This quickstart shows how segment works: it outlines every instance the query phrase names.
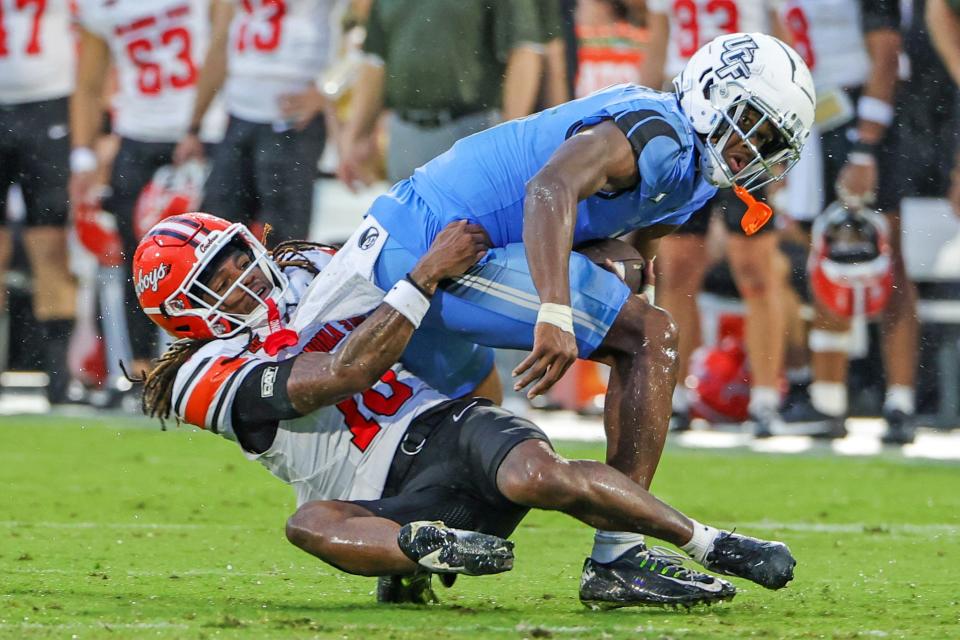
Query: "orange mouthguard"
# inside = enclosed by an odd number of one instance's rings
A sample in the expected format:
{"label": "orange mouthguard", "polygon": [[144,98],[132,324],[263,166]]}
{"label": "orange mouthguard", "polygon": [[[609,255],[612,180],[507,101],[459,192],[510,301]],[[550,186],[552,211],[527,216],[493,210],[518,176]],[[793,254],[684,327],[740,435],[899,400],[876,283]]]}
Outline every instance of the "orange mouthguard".
{"label": "orange mouthguard", "polygon": [[741,219],[741,227],[748,237],[756,233],[769,221],[773,214],[771,207],[764,203],[757,200],[744,188],[738,185],[733,185],[734,194],[748,207]]}

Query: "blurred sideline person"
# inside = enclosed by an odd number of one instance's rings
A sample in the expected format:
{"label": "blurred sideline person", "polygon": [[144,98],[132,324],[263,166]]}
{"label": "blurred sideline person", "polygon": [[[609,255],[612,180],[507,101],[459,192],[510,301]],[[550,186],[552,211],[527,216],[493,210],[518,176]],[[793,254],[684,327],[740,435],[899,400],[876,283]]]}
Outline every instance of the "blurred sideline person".
{"label": "blurred sideline person", "polygon": [[[784,305],[786,274],[784,261],[778,247],[780,234],[772,223],[755,235],[747,237],[739,224],[744,205],[728,194],[723,194],[707,203],[671,236],[663,240],[656,265],[658,281],[657,302],[672,314],[679,327],[680,382],[674,394],[675,429],[689,429],[691,400],[685,382],[692,353],[701,342],[701,330],[697,297],[710,264],[705,239],[714,210],[721,215],[727,230],[727,257],[734,281],[746,308],[745,343],[751,374],[751,386],[748,412],[757,437],[769,437],[779,424],[780,384],[785,344],[786,320]],[[722,2],[703,0],[672,3],[665,0],[649,0],[647,4],[649,42],[643,76],[646,86],[661,87],[665,80],[680,73],[686,61],[704,44],[717,35],[742,31],[757,31],[774,35],[788,42],[775,12],[782,0],[726,0]]]}
{"label": "blurred sideline person", "polygon": [[5,8],[0,16],[0,185],[0,315],[6,307],[6,272],[12,257],[12,238],[6,224],[8,190],[12,184],[19,184],[27,207],[23,239],[33,278],[33,313],[41,325],[42,344],[35,345],[38,362],[49,377],[47,397],[54,404],[66,401],[69,375],[66,355],[74,321],[76,298],[75,280],[69,269],[67,244],[69,160],[70,156],[68,97],[74,88],[75,43],[67,0],[52,0],[39,8],[32,3],[21,3]]}
{"label": "blurred sideline person", "polygon": [[[817,138],[809,147],[796,172],[792,173],[785,193],[790,214],[809,235],[813,219],[838,198],[854,209],[873,204],[876,183],[895,180],[893,164],[878,162],[877,153],[889,153],[889,147],[880,147],[893,115],[891,106],[897,78],[899,43],[899,18],[891,12],[895,2],[848,2],[841,0],[790,0],[783,5],[782,20],[791,33],[798,50],[812,70],[818,96],[819,119],[815,130]],[[812,409],[801,404],[787,409],[784,418],[791,423],[813,423],[820,427],[816,434],[835,439],[846,435],[845,420],[848,413],[847,375],[852,337],[849,319],[839,317],[817,301],[813,324],[808,337],[813,377],[809,390]],[[891,375],[900,380],[913,380],[902,372],[915,365],[915,356],[908,355],[904,366],[896,365]],[[895,344],[888,336],[883,345],[888,361]],[[893,243],[899,246],[899,230],[895,230]]]}
{"label": "blurred sideline person", "polygon": [[[402,357],[404,366],[446,395],[458,398],[491,376],[493,347],[533,351],[514,369],[514,390],[526,389],[530,399],[549,390],[577,357],[594,359],[612,367],[604,408],[608,463],[645,487],[652,481],[664,444],[675,382],[676,330],[668,314],[635,294],[642,281],[631,287],[571,248],[638,229],[645,239],[635,257],[649,269],[659,239],[684,222],[722,187],[734,187],[749,206],[742,224],[754,231],[769,219],[770,210],[754,200],[749,192],[777,179],[796,161],[814,117],[813,84],[801,59],[782,42],[761,34],[735,34],[714,40],[692,59],[676,82],[676,93],[663,93],[632,85],[616,85],[548,110],[466,137],[373,202],[366,221],[388,239],[373,268],[373,281],[387,290],[406,275],[440,229],[453,220],[466,219],[483,225],[494,247],[474,269],[437,293],[436,301]],[[636,534],[604,531],[597,534],[592,558],[605,562],[644,544]]]}
{"label": "blurred sideline person", "polygon": [[366,26],[367,30],[363,48],[366,55],[353,94],[352,111],[341,135],[339,178],[351,188],[358,182],[369,184],[373,179],[364,169],[376,149],[375,126],[383,108],[391,109],[387,158],[387,178],[391,183],[410,177],[415,169],[447,150],[455,141],[503,121],[531,114],[539,92],[544,36],[540,27],[537,0],[492,3],[476,0],[452,3],[435,0],[374,0]]}
{"label": "blurred sideline person", "polygon": [[[741,576],[775,590],[792,579],[794,560],[786,546],[717,530],[688,519],[606,464],[561,459],[539,428],[476,397],[450,401],[396,363],[442,281],[462,274],[487,252],[488,239],[482,227],[461,221],[445,227],[403,280],[385,295],[364,277],[385,240],[363,225],[337,254],[305,242],[286,243],[269,255],[244,226],[202,213],[167,218],[144,237],[135,257],[138,272],[145,274],[140,299],[144,312],[179,339],[147,377],[144,396],[146,412],[164,419],[171,415],[228,438],[297,491],[298,510],[286,523],[289,541],[343,571],[370,576],[409,575],[419,571],[479,575],[509,570],[513,563],[512,543],[505,541],[531,507],[563,511],[588,524],[645,532],[677,544],[708,569]],[[728,599],[736,593],[731,583],[681,567],[675,559],[643,551],[644,564],[586,562],[585,570],[610,577],[612,585],[599,592],[581,587],[580,597],[586,605],[696,604]]]}
{"label": "blurred sideline person", "polygon": [[[899,211],[902,200],[908,197],[942,197],[948,192],[960,131],[956,88],[931,43],[925,20],[926,0],[915,0],[910,11],[891,0],[890,23],[894,29],[899,25],[903,52],[909,61],[910,75],[895,88],[892,116],[884,143],[876,151],[879,178],[876,182],[876,207],[887,214],[891,229],[894,275],[892,295],[883,316],[885,380],[887,385],[882,414],[889,427],[883,438],[886,443],[903,444],[914,440],[915,388],[919,334],[916,286],[907,276],[901,249],[901,220]],[[876,118],[886,120],[892,111],[887,108],[878,111]],[[890,30],[887,37],[891,51],[898,33]],[[857,182],[849,180],[847,190],[857,196]],[[868,145],[873,141],[860,126],[861,140]]]}
{"label": "blurred sideline person", "polygon": [[[97,157],[92,148],[101,131],[104,89],[111,62],[117,71],[117,93],[113,102],[113,130],[120,138],[120,146],[113,163],[108,192],[101,206],[116,217],[128,274],[138,239],[134,223],[134,211],[137,200],[157,169],[171,162],[176,142],[186,133],[197,80],[199,63],[206,51],[210,24],[210,12],[207,0],[156,0],[146,3],[135,0],[118,0],[108,3],[97,0],[78,0],[80,40],[77,86],[70,103],[72,145],[70,187],[70,199],[73,206],[97,200]],[[156,350],[155,327],[144,319],[132,302],[135,298],[135,273],[128,278],[126,317],[133,356],[132,369],[139,372],[147,369]]]}
{"label": "blurred sideline person", "polygon": [[640,84],[642,66],[648,41],[648,33],[645,28],[632,24],[629,20],[629,8],[626,0],[582,0],[577,3],[576,20],[576,31],[578,43],[578,69],[575,84],[575,96],[579,98],[611,84],[626,83]]}
{"label": "blurred sideline person", "polygon": [[203,209],[231,219],[272,225],[277,241],[307,237],[313,208],[313,187],[326,138],[324,112],[327,102],[317,85],[335,50],[344,0],[213,0],[213,32],[208,56],[203,63],[188,129],[177,147],[174,158],[177,163],[205,155],[198,133],[205,115],[220,88],[230,120],[223,140],[211,153],[211,173],[206,182]]}
{"label": "blurred sideline person", "polygon": [[[926,11],[926,24],[933,44],[945,67],[954,83],[956,90],[960,91],[960,2],[956,0],[928,0]],[[950,175],[950,184],[947,195],[955,214],[960,216],[960,148],[957,148],[953,169]]]}

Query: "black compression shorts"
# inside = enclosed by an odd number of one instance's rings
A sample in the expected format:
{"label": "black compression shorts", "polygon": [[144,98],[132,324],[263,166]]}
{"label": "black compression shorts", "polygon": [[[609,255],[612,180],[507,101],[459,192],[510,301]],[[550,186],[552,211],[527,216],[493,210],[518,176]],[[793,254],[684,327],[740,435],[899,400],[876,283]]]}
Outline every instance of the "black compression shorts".
{"label": "black compression shorts", "polygon": [[[549,442],[547,436],[533,423],[510,413],[484,399],[466,398],[445,403],[417,418],[407,433],[427,432],[421,448],[421,438],[414,437],[401,443],[395,456],[382,499],[351,502],[400,524],[424,520],[442,520],[447,526],[508,537],[530,509],[511,502],[498,491],[496,473],[507,454],[520,443],[531,439]],[[412,464],[403,458],[412,457]]]}

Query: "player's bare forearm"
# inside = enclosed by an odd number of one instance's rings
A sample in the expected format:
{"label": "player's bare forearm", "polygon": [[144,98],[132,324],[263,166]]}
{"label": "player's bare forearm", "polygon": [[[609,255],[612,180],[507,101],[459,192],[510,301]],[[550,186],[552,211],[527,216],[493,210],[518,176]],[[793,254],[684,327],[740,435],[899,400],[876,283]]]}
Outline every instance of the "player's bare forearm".
{"label": "player's bare forearm", "polygon": [[[877,29],[866,34],[866,45],[871,61],[871,69],[862,95],[879,100],[887,104],[893,105],[898,78],[899,55],[901,44],[901,38],[899,33],[891,29]],[[886,130],[886,123],[880,123],[861,118],[858,124],[858,132],[861,140],[874,145],[881,141]]]}
{"label": "player's bare forearm", "polygon": [[928,0],[925,17],[927,26],[933,43],[944,64],[955,84],[960,85],[960,15],[950,9],[945,0]]}
{"label": "player's bare forearm", "polygon": [[226,77],[227,67],[229,29],[235,10],[233,4],[223,0],[219,0],[211,6],[212,35],[210,45],[197,81],[197,88],[191,120],[191,130],[198,129],[212,101],[221,88]]}
{"label": "player's bare forearm", "polygon": [[[333,353],[305,353],[297,356],[287,386],[288,393],[295,408],[303,414],[337,402],[371,387],[400,357],[415,330],[414,323],[388,303],[384,302],[352,332],[339,350]],[[489,247],[489,239],[482,227],[462,220],[450,224],[437,235],[428,251],[420,259],[408,275],[413,285],[427,296],[432,296],[443,279],[462,274],[482,256]]]}
{"label": "player's bare forearm", "polygon": [[634,155],[627,139],[613,123],[605,122],[575,135],[560,146],[547,163],[527,184],[524,208],[524,223],[523,238],[532,278],[542,303],[569,305],[569,255],[572,247],[578,202],[604,188],[617,189],[636,182],[637,173]]}
{"label": "player's bare forearm", "polygon": [[509,120],[529,115],[534,109],[540,85],[539,79],[543,65],[542,55],[533,48],[525,46],[516,47],[510,54],[504,77],[502,114],[503,120]]}
{"label": "player's bare forearm", "polygon": [[356,140],[371,135],[375,127],[377,119],[383,108],[384,103],[385,81],[386,73],[383,63],[376,63],[371,60],[366,60],[361,66],[358,80],[355,86],[352,107],[352,113],[344,131],[346,137],[350,140]]}
{"label": "player's bare forearm", "polygon": [[663,87],[664,75],[664,69],[667,51],[669,34],[669,19],[667,15],[662,13],[650,13],[648,17],[649,42],[645,59],[641,71],[641,77],[643,85],[660,91]]}
{"label": "player's bare forearm", "polygon": [[287,389],[293,405],[301,414],[305,415],[323,406],[335,404],[350,396],[370,388],[401,356],[414,330],[414,326],[405,316],[388,304],[382,303],[347,339],[339,350],[333,353],[304,353],[297,356],[287,385]]}
{"label": "player's bare forearm", "polygon": [[108,46],[102,39],[85,30],[81,30],[81,38],[77,71],[76,88],[70,99],[70,117],[71,143],[73,147],[91,147],[97,135],[102,109],[103,94],[110,57]]}

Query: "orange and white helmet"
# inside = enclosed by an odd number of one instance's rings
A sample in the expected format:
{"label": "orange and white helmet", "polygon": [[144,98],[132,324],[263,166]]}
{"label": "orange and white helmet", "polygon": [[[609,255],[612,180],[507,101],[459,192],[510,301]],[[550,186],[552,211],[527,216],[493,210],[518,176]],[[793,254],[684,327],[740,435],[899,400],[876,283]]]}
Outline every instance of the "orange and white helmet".
{"label": "orange and white helmet", "polygon": [[[204,213],[188,213],[162,220],[147,232],[140,242],[133,259],[133,275],[136,294],[142,309],[155,323],[176,337],[200,339],[226,338],[267,325],[269,310],[275,315],[289,284],[286,278],[263,246],[243,224],[235,223]],[[240,275],[219,294],[205,284],[220,261],[238,250],[247,253],[251,259]],[[223,310],[224,302],[237,288],[258,301],[257,308],[243,316]],[[244,284],[257,268],[274,284],[270,292],[259,295]]]}
{"label": "orange and white helmet", "polygon": [[818,302],[839,317],[871,316],[881,312],[885,307],[891,295],[893,279],[891,252],[887,222],[880,214],[866,209],[851,211],[839,203],[833,203],[813,222],[811,250],[807,267],[812,293]]}
{"label": "orange and white helmet", "polygon": [[168,165],[160,167],[154,174],[151,180],[140,193],[134,209],[134,230],[137,238],[141,238],[156,224],[165,218],[194,211],[200,206],[204,185],[208,172],[206,164],[198,161],[191,161],[178,166]]}

